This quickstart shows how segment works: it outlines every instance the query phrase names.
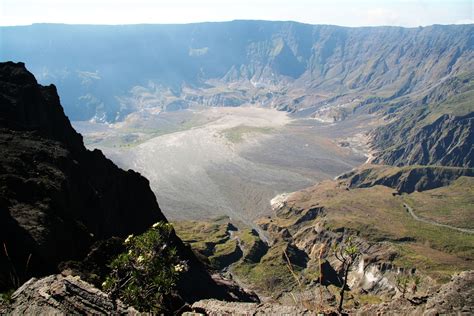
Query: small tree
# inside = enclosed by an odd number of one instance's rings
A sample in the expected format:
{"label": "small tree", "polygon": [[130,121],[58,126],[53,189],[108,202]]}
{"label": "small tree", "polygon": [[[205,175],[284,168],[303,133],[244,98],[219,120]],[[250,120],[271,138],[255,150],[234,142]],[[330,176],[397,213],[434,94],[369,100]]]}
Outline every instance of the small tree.
{"label": "small tree", "polygon": [[155,313],[160,313],[166,311],[166,298],[169,298],[175,286],[180,274],[186,270],[187,266],[185,262],[179,260],[176,253],[176,249],[169,246],[170,238],[173,230],[172,225],[168,223],[158,222],[150,229],[141,235],[137,236],[129,235],[125,241],[126,251],[113,260],[110,266],[112,270],[110,274],[102,285],[112,298],[118,298],[142,311],[147,311]]}
{"label": "small tree", "polygon": [[421,281],[420,277],[416,275],[410,274],[403,272],[397,277],[396,282],[396,286],[400,293],[402,298],[405,298],[408,290],[411,284],[411,290],[413,294],[415,294]]}
{"label": "small tree", "polygon": [[405,274],[399,275],[396,280],[396,285],[398,290],[400,291],[401,295],[402,298],[406,298],[405,297],[409,282],[410,281],[408,275]]}
{"label": "small tree", "polygon": [[336,258],[341,264],[341,268],[340,273],[338,276],[339,280],[342,285],[340,292],[340,298],[338,307],[338,311],[341,312],[343,307],[344,298],[344,294],[347,286],[348,276],[349,273],[352,269],[354,264],[357,260],[361,253],[360,249],[359,244],[355,243],[353,236],[349,236],[345,241],[338,245],[336,244],[333,251]]}

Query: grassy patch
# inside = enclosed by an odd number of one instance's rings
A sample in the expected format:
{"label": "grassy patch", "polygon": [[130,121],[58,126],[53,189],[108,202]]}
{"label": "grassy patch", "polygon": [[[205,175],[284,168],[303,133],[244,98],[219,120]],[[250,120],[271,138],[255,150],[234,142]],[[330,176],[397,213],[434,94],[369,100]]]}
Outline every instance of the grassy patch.
{"label": "grassy patch", "polygon": [[422,192],[415,192],[409,195],[404,196],[404,200],[412,207],[417,215],[421,217],[433,220],[437,222],[463,228],[474,228],[474,177],[460,177],[448,186]]}
{"label": "grassy patch", "polygon": [[222,133],[227,140],[233,143],[239,143],[243,141],[245,137],[246,137],[251,134],[257,134],[255,133],[266,134],[272,132],[273,128],[267,127],[257,127],[242,125],[240,125],[235,127],[227,129],[222,131]]}
{"label": "grassy patch", "polygon": [[361,305],[376,304],[382,303],[383,301],[380,297],[373,295],[365,294],[363,294],[356,297],[356,298],[359,302]]}
{"label": "grassy patch", "polygon": [[185,243],[189,244],[198,257],[206,264],[215,269],[220,269],[240,258],[238,243],[236,239],[231,237],[229,230],[232,226],[229,226],[229,218],[225,216],[214,219],[208,222],[202,221],[178,221],[173,223],[177,234]]}
{"label": "grassy patch", "polygon": [[[283,250],[286,245],[280,244],[272,246],[259,263],[255,263],[241,262],[233,268],[233,272],[256,290],[267,295],[276,297],[284,291],[288,291],[298,284],[290,271],[283,257]],[[292,266],[296,273],[300,273],[302,269],[297,266]]]}

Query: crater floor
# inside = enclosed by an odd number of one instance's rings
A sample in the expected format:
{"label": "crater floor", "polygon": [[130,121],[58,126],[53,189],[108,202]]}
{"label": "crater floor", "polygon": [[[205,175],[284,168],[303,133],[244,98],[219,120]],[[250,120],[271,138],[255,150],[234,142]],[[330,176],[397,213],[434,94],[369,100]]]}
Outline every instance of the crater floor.
{"label": "crater floor", "polygon": [[164,213],[170,219],[203,219],[224,215],[251,225],[254,219],[271,214],[270,200],[278,194],[299,190],[324,179],[332,178],[364,162],[366,151],[363,134],[374,121],[373,117],[358,117],[334,124],[324,123],[313,119],[299,118],[278,110],[255,107],[221,107],[156,113],[151,110],[131,114],[124,122],[113,124],[85,122],[73,122],[74,127],[83,134],[88,147],[101,149],[107,156],[124,169],[132,168],[148,178]]}

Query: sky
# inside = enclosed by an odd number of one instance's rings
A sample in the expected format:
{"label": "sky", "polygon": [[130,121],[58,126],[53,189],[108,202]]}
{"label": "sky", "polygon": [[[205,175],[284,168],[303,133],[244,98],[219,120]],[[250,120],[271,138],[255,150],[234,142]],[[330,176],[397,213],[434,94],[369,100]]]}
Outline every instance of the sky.
{"label": "sky", "polygon": [[436,24],[459,24],[474,23],[474,0],[0,0],[0,25],[28,25],[34,23],[100,24],[127,24],[154,23],[159,24],[216,21],[228,21],[238,19],[279,20],[289,20],[313,24],[330,24],[346,26],[369,26],[390,25],[412,27]]}

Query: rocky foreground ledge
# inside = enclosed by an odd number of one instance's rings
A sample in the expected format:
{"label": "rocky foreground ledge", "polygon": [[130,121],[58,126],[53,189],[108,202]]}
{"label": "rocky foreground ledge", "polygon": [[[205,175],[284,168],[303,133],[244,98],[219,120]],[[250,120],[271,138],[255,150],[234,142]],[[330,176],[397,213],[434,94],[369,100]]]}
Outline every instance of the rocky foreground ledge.
{"label": "rocky foreground ledge", "polygon": [[[7,306],[0,307],[0,314],[29,315],[47,314],[52,315],[75,314],[139,314],[133,307],[128,307],[118,300],[113,300],[106,294],[78,277],[61,275],[52,275],[41,279],[32,278],[22,286],[12,295],[11,303]],[[374,305],[368,305],[356,310],[346,311],[354,315],[436,315],[443,314],[474,315],[474,270],[463,272],[454,276],[451,281],[441,287],[436,293],[429,297],[415,297],[410,300],[399,298],[390,302]],[[309,315],[315,313],[298,306],[286,306],[269,303],[245,303],[220,301],[211,299],[196,302],[183,311],[183,315]]]}
{"label": "rocky foreground ledge", "polygon": [[128,307],[118,300],[114,300],[109,297],[105,293],[86,282],[75,276],[52,275],[40,279],[32,278],[15,291],[12,296],[12,304],[5,309],[7,314],[22,315],[36,315],[79,314],[139,314],[134,308]]}

